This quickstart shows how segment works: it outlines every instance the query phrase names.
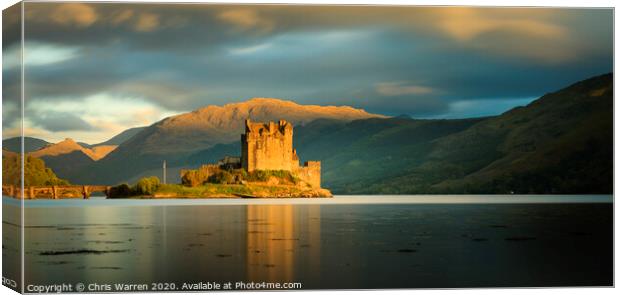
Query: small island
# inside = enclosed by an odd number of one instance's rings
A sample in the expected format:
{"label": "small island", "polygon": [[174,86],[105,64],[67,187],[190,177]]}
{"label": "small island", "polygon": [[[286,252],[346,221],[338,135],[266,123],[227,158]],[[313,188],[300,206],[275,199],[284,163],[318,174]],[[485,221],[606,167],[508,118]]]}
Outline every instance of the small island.
{"label": "small island", "polygon": [[142,178],[133,186],[126,184],[111,187],[106,194],[110,198],[265,198],[327,198],[333,196],[329,190],[321,188],[321,163],[317,161],[308,161],[301,166],[297,153],[293,146],[293,125],[285,120],[265,123],[246,120],[245,125],[245,133],[241,135],[241,149],[242,153],[240,157],[227,156],[216,163],[206,164],[196,169],[181,170],[181,184],[162,184],[157,177]]}

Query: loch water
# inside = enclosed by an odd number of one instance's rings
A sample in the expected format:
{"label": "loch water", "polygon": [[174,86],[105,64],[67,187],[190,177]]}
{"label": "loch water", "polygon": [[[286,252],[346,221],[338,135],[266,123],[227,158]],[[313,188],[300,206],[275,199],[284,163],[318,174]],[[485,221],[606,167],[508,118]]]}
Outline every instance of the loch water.
{"label": "loch water", "polygon": [[496,196],[337,196],[332,199],[279,199],[111,200],[95,197],[88,200],[25,200],[23,211],[20,200],[3,197],[3,276],[20,281],[19,262],[21,212],[24,220],[24,285],[60,284],[173,283],[178,292],[183,283],[216,282],[294,282],[302,284],[302,289],[434,288],[497,287],[608,286],[613,285],[613,196]]}

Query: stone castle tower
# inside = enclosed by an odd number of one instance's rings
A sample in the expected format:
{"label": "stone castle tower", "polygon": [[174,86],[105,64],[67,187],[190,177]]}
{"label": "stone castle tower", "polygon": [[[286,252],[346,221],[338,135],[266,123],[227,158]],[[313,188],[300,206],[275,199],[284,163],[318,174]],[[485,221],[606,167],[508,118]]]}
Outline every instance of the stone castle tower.
{"label": "stone castle tower", "polygon": [[275,122],[263,123],[256,123],[246,120],[246,127],[245,134],[241,135],[242,147],[242,167],[249,172],[256,170],[284,170],[291,171],[295,168],[294,163],[299,161],[293,146],[293,128],[291,124],[281,119],[277,124]]}
{"label": "stone castle tower", "polygon": [[306,162],[304,166],[300,168],[299,161],[296,151],[293,147],[293,128],[292,124],[284,120],[266,123],[252,122],[248,119],[245,123],[245,134],[241,135],[242,152],[241,159],[241,165],[246,171],[251,172],[255,170],[283,170],[290,171],[313,186],[320,187],[320,162],[316,161]]}

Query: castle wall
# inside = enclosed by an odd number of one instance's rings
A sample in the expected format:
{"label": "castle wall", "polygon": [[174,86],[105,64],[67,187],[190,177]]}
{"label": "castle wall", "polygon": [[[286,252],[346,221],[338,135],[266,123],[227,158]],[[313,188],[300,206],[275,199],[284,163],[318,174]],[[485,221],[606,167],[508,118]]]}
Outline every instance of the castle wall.
{"label": "castle wall", "polygon": [[304,166],[300,167],[296,169],[295,173],[299,178],[308,183],[314,187],[319,188],[321,185],[321,165],[320,161],[309,161],[305,162]]}

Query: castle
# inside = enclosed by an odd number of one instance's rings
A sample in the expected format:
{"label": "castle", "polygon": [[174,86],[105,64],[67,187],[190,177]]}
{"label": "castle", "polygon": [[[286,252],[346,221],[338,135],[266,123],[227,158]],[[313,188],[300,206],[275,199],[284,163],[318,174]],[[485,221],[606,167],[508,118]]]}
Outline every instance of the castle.
{"label": "castle", "polygon": [[299,166],[299,159],[296,151],[293,147],[293,128],[292,124],[284,120],[277,122],[270,122],[266,123],[252,122],[248,119],[245,123],[245,134],[241,135],[242,152],[241,159],[241,167],[249,172],[256,170],[281,170],[290,171],[298,177],[314,187],[320,187],[321,181],[321,165],[319,161],[311,161],[305,162],[304,166]]}

